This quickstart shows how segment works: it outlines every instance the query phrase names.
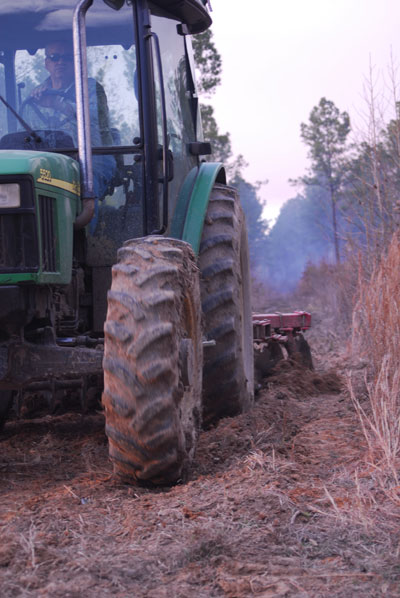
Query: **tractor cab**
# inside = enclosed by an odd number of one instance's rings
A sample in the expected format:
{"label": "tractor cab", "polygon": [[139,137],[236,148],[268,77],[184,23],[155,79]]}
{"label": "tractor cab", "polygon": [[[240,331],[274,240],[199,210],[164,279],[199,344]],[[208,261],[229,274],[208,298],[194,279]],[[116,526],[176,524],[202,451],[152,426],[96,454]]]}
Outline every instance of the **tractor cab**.
{"label": "tractor cab", "polygon": [[[78,218],[75,228],[87,226],[87,263],[92,266],[106,266],[115,262],[116,250],[126,239],[167,230],[186,173],[198,165],[202,138],[194,79],[194,67],[188,34],[203,30],[211,22],[202,2],[196,0],[187,3],[184,9],[176,7],[176,2],[133,2],[60,0],[46,3],[22,0],[13,7],[9,2],[0,7],[0,175],[14,177],[1,200],[1,219],[15,223],[22,214],[21,209],[32,209],[33,205],[23,205],[11,194],[16,193],[19,173],[10,172],[11,165],[29,158],[33,185],[45,189],[49,206],[45,208],[56,227],[73,228],[67,220]],[[17,245],[26,244],[25,261],[20,262],[19,272],[30,270],[35,233],[32,229],[27,240],[25,233],[8,248],[7,236],[2,235],[2,257],[0,268],[16,274],[15,259],[9,251]],[[55,239],[43,239],[45,231],[37,230],[39,254],[36,259],[37,272],[58,271],[62,250],[54,245]],[[94,199],[94,206],[79,219],[80,199]],[[41,244],[54,254],[50,264],[40,252]],[[57,197],[69,207],[69,215],[57,206]]]}
{"label": "tractor cab", "polygon": [[211,151],[203,142],[194,77],[194,65],[189,34],[204,30],[211,22],[202,0],[179,3],[169,1],[57,0],[45,3],[34,0],[22,0],[14,5],[1,3],[0,11],[0,283],[69,284],[74,275],[73,264],[78,261],[91,269],[89,292],[95,297],[89,327],[102,333],[106,310],[105,296],[111,280],[111,266],[115,263],[118,248],[128,239],[170,231],[178,200],[190,171],[197,172],[201,154]]}

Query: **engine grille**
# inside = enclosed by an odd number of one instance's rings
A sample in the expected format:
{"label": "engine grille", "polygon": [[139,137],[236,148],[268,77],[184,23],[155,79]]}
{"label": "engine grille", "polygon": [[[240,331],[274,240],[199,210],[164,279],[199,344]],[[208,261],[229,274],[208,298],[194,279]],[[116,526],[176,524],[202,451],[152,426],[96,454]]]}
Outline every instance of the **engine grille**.
{"label": "engine grille", "polygon": [[20,208],[0,209],[0,273],[14,273],[37,272],[39,268],[39,256],[36,218],[33,197],[33,182],[30,175],[21,175],[17,177],[5,175],[0,175],[0,183],[18,183],[20,186],[21,204]]}
{"label": "engine grille", "polygon": [[38,251],[36,239],[35,215],[31,213],[15,213],[13,214],[0,214],[0,272],[28,272],[37,271],[39,266]]}
{"label": "engine grille", "polygon": [[55,199],[44,195],[39,195],[39,203],[41,227],[42,253],[42,262],[44,271],[52,272],[56,272],[56,245],[54,221],[55,203]]}

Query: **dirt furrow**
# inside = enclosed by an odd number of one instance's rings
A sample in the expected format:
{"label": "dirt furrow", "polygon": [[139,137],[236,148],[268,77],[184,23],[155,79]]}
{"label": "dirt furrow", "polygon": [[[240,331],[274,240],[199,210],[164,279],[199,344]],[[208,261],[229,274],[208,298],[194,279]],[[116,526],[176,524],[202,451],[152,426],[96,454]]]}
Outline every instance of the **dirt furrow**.
{"label": "dirt furrow", "polygon": [[102,596],[168,597],[300,597],[397,596],[398,567],[395,555],[387,552],[391,541],[384,527],[378,532],[349,514],[357,507],[356,479],[353,475],[365,449],[354,412],[345,395],[331,392],[334,375],[309,373],[300,377],[297,371],[287,369],[268,382],[258,395],[256,406],[247,414],[222,420],[218,426],[203,432],[189,481],[170,488],[154,489],[122,485],[114,479],[108,459],[101,412],[83,416],[76,413],[8,423],[1,439],[1,524],[0,577],[3,596],[95,597]]}

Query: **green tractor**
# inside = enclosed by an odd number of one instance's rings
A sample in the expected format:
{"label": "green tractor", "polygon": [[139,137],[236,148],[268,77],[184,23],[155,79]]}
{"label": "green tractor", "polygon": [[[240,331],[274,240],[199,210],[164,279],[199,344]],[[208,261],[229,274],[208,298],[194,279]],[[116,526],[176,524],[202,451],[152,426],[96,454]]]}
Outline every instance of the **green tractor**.
{"label": "green tractor", "polygon": [[253,348],[247,235],[244,217],[236,190],[226,184],[224,165],[205,160],[211,152],[210,144],[203,141],[190,36],[208,29],[211,23],[206,0],[21,0],[0,5],[0,424],[4,423],[12,404],[19,410],[27,396],[54,405],[60,396],[79,395],[84,407],[90,396],[101,389],[110,454],[116,473],[128,482],[173,483],[182,478],[193,457],[201,424],[248,409],[253,399]]}

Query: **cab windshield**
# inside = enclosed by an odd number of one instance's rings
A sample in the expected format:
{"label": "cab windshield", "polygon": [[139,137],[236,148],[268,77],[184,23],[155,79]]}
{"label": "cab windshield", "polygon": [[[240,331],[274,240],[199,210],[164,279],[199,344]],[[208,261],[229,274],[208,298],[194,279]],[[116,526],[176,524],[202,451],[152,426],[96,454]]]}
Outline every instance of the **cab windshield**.
{"label": "cab windshield", "polygon": [[[86,14],[86,31],[89,105],[95,213],[88,227],[87,261],[92,266],[115,262],[116,249],[125,239],[143,235],[142,190],[142,162],[134,159],[134,155],[140,153],[140,137],[134,15],[132,4],[127,3],[117,12],[100,0],[94,0]],[[73,16],[76,0],[8,0],[0,2],[0,151],[27,150],[64,153],[74,159],[78,158],[77,118],[72,33]]]}
{"label": "cab windshield", "polygon": [[[55,0],[51,2],[40,0],[18,0],[18,2],[0,2],[0,149],[43,149],[47,151],[77,148],[77,132],[73,53],[72,46],[72,18],[76,0]],[[115,11],[106,6],[102,0],[95,0],[86,17],[89,98],[92,146],[96,155],[96,148],[106,147],[131,146],[134,138],[140,136],[139,128],[133,17],[132,7],[125,5],[120,11]]]}

